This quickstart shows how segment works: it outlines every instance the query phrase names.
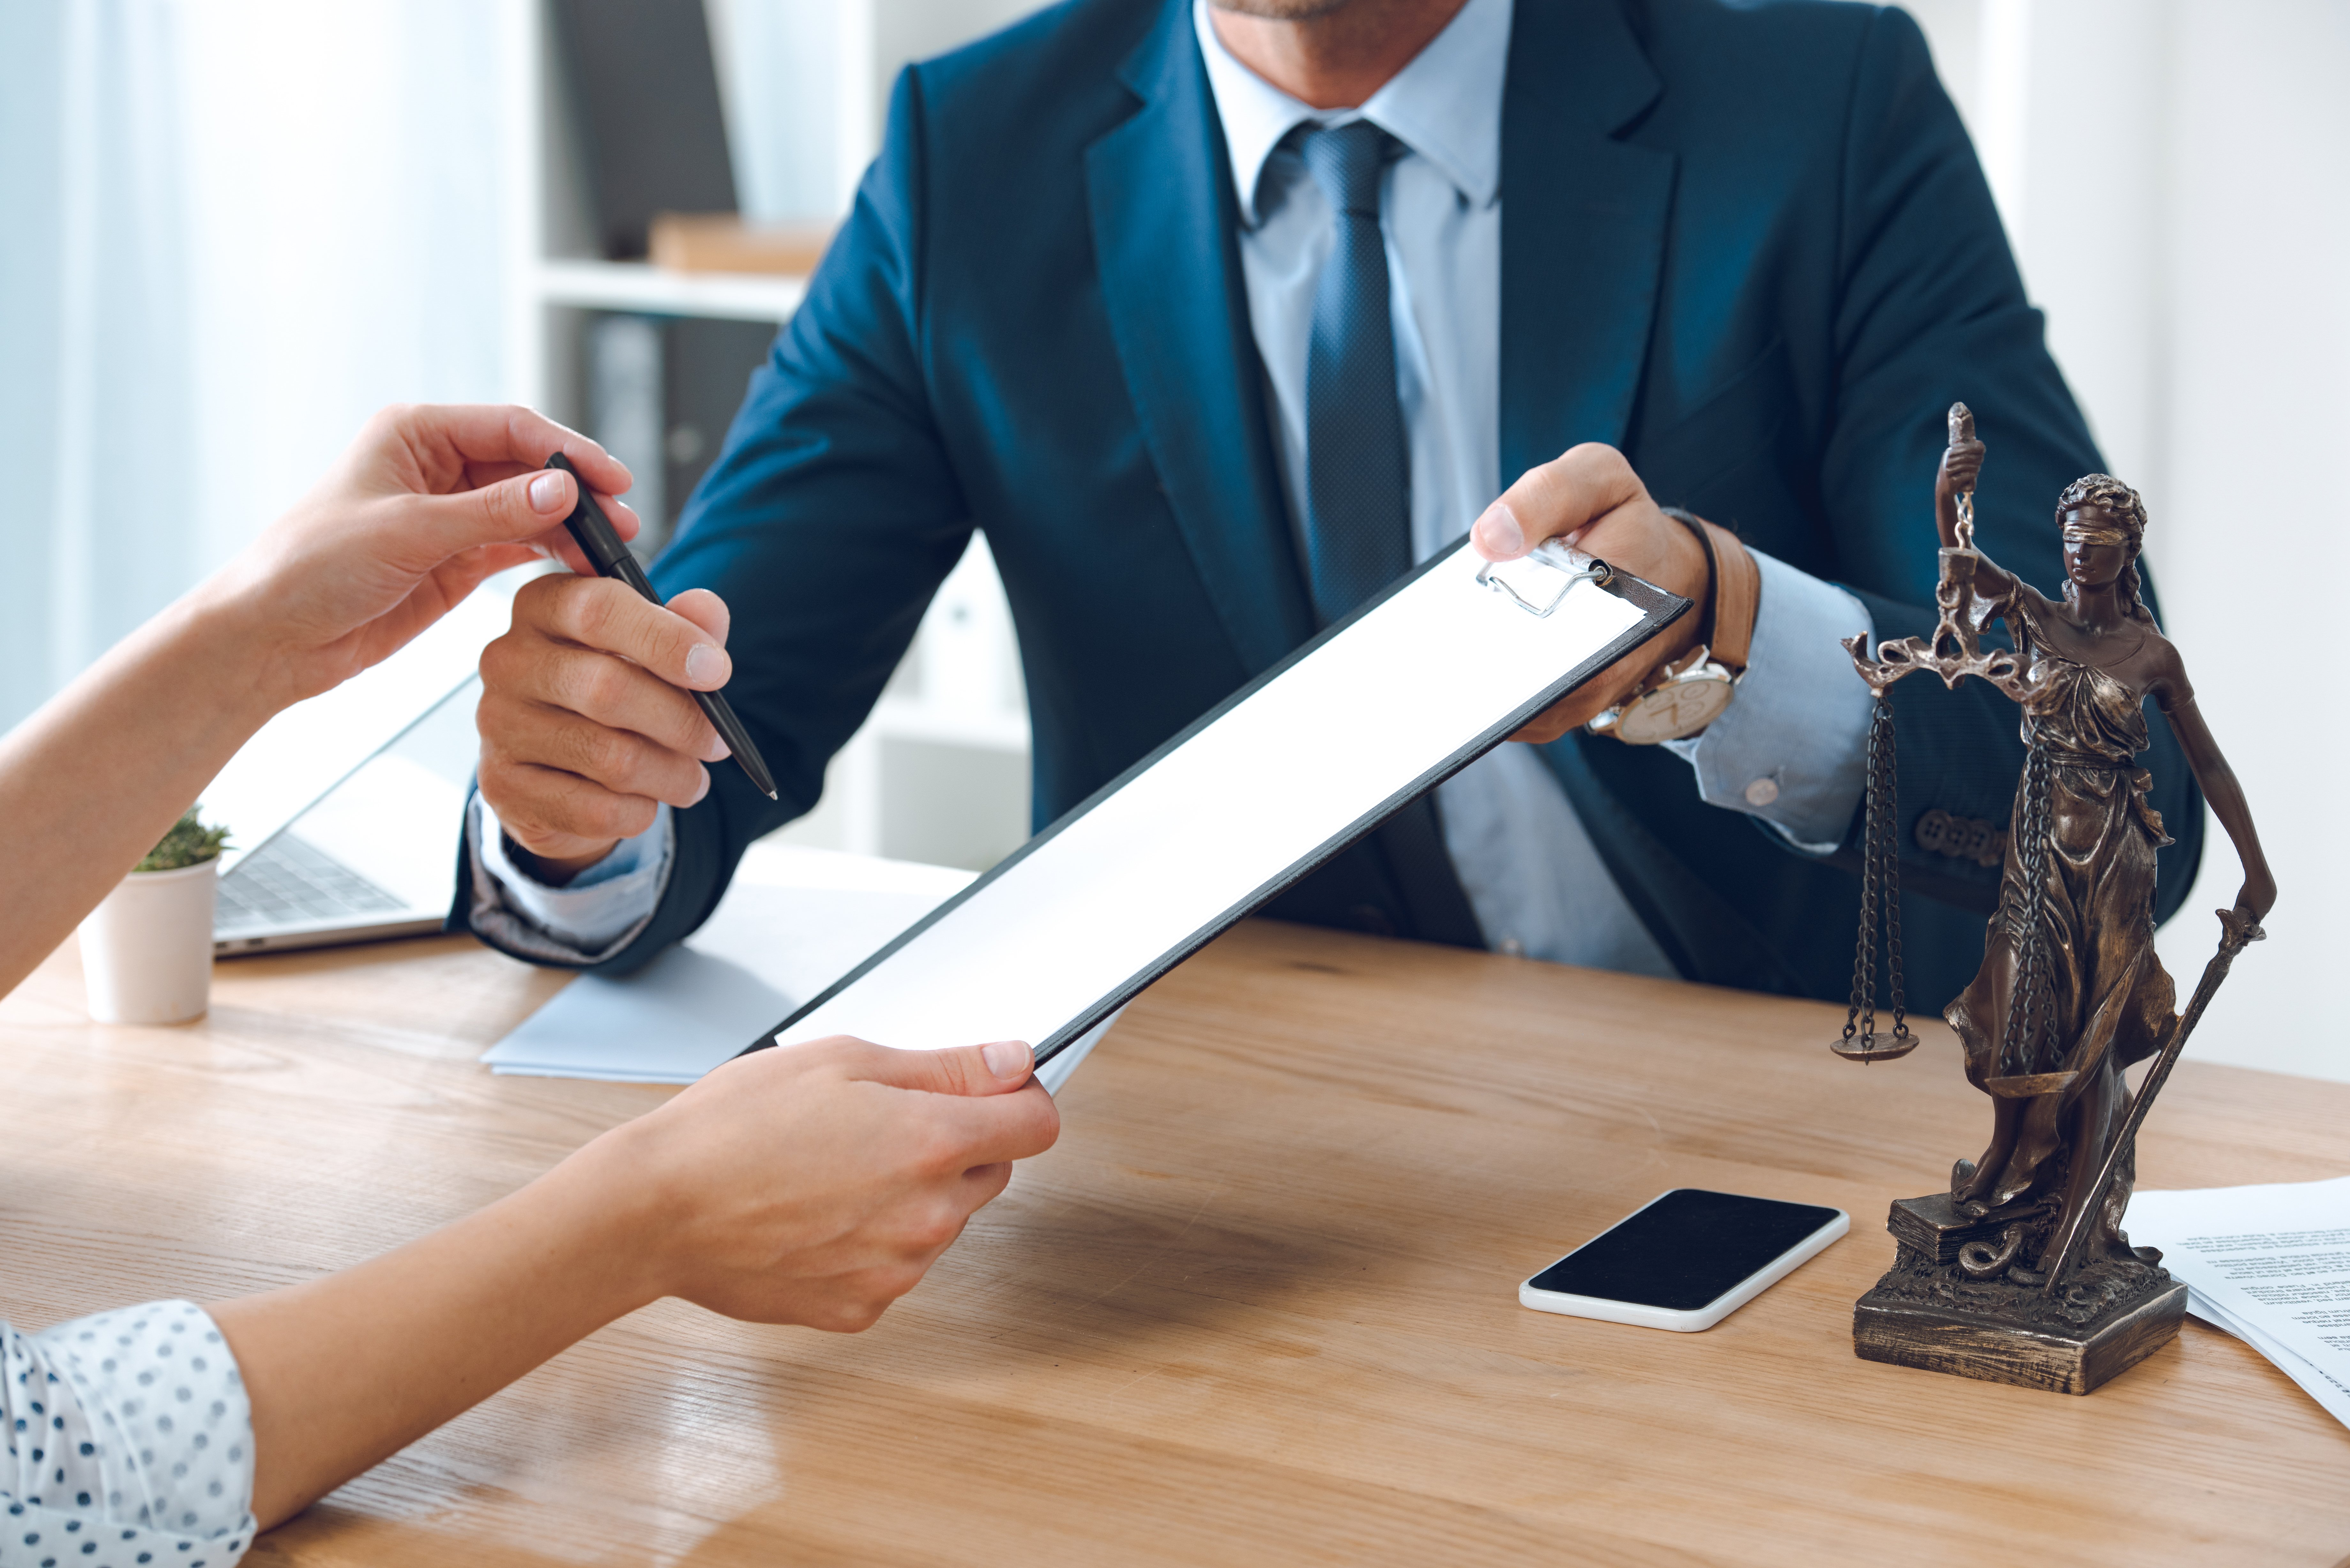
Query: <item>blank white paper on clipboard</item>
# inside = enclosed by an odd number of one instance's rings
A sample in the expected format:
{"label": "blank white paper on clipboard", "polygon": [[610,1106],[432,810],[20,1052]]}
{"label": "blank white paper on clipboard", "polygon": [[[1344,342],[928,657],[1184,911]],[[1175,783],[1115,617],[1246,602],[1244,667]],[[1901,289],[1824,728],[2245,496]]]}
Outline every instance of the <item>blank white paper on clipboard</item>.
{"label": "blank white paper on clipboard", "polygon": [[1675,619],[1690,603],[1622,573],[1556,547],[1490,569],[1464,542],[1390,587],[1194,723],[793,1014],[749,1048],[844,1033],[901,1048],[936,1049],[998,1039],[1027,1040],[1045,1062],[1082,1038],[1163,972]]}

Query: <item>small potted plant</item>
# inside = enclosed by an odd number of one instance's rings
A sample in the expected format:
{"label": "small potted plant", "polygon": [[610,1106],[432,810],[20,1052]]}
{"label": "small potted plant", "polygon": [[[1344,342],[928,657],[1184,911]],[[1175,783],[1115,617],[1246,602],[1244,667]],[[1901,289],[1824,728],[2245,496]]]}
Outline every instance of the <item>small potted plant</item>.
{"label": "small potted plant", "polygon": [[225,827],[203,826],[192,808],[84,921],[78,933],[89,1011],[99,1023],[145,1024],[176,1023],[200,1018],[208,1009],[219,855],[229,835]]}

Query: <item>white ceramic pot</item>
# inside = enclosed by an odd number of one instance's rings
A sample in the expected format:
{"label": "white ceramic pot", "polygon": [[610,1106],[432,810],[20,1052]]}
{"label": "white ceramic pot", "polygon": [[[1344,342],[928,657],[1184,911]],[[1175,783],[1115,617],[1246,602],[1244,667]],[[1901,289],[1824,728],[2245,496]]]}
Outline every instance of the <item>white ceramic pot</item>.
{"label": "white ceramic pot", "polygon": [[203,1016],[208,1008],[218,863],[215,859],[176,870],[131,874],[80,924],[78,937],[89,1010],[95,1021],[112,1023],[153,1024],[182,1023]]}

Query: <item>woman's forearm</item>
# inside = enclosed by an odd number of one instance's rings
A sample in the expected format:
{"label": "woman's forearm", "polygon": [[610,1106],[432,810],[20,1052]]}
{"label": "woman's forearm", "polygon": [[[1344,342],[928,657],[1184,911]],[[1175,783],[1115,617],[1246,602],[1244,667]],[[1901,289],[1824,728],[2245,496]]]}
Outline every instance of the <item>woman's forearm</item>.
{"label": "woman's forearm", "polygon": [[0,737],[0,817],[10,832],[9,919],[0,922],[0,994],[5,994],[50,952],[193,802],[216,773],[276,709],[260,647],[233,613],[198,593],[173,605],[112,649],[15,730]]}
{"label": "woman's forearm", "polygon": [[644,1210],[630,1201],[627,1174],[611,1134],[527,1188],[436,1233],[340,1274],[209,1307],[236,1359],[252,1407],[255,1461],[253,1512],[265,1530],[532,1370],[573,1343],[663,1293],[651,1274]]}

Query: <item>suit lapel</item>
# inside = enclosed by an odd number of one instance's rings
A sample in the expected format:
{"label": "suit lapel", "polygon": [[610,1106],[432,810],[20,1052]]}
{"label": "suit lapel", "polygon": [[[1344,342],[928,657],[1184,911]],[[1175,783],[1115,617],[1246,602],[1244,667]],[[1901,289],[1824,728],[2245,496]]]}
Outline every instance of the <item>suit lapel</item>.
{"label": "suit lapel", "polygon": [[1156,28],[1128,61],[1120,78],[1143,102],[1138,112],[1092,142],[1086,154],[1090,215],[1104,300],[1123,374],[1173,514],[1232,644],[1252,674],[1270,667],[1313,633],[1314,622],[1274,468],[1261,369],[1251,332],[1236,237],[1236,206],[1221,128],[1196,44],[1188,0],[1169,0]]}
{"label": "suit lapel", "polygon": [[1661,85],[1613,0],[1519,0],[1514,11],[1503,109],[1500,476],[1505,487],[1524,471],[1584,441],[1623,444],[1648,348],[1661,271],[1676,164],[1672,153],[1618,141],[1614,136],[1655,100]]}
{"label": "suit lapel", "polygon": [[[1175,518],[1230,639],[1251,672],[1269,667],[1315,629],[1275,473],[1238,253],[1235,202],[1221,129],[1184,0],[1170,0],[1119,75],[1141,107],[1087,149],[1089,210],[1105,306],[1124,378]],[[1519,0],[1513,18],[1503,114],[1500,474],[1503,482],[1584,440],[1623,443],[1638,393],[1659,286],[1676,168],[1672,153],[1616,140],[1616,134],[1655,100],[1661,86],[1613,0]]]}

